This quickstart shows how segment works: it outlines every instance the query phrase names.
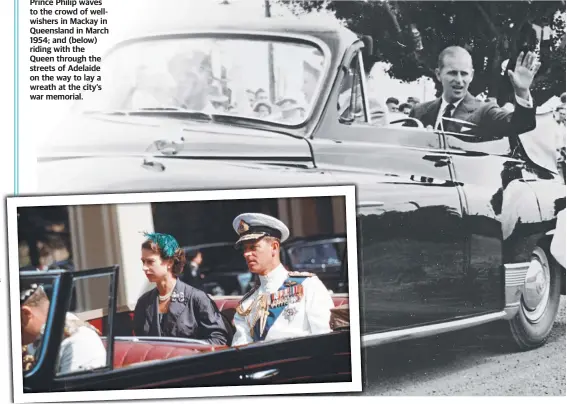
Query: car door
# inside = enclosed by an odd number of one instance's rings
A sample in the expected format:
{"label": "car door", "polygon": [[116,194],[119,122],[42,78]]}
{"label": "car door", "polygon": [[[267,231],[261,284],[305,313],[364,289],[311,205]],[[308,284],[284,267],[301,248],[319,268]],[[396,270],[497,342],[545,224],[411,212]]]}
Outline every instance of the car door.
{"label": "car door", "polygon": [[[468,232],[463,222],[461,197],[458,184],[451,174],[451,158],[443,148],[441,135],[418,128],[384,125],[383,119],[372,125],[371,116],[380,116],[380,111],[370,111],[361,54],[355,47],[350,56],[345,57],[344,67],[328,103],[324,123],[311,139],[317,167],[330,170],[338,183],[357,184],[357,210],[359,241],[359,270],[362,308],[361,317],[362,333],[367,335],[386,330],[448,320],[484,311],[483,302],[470,290],[475,283],[466,270],[468,247]],[[340,81],[351,82],[350,110],[342,108],[345,88]],[[408,124],[415,125],[414,121],[408,120]]]}
{"label": "car door", "polygon": [[565,196],[565,189],[560,176],[531,162],[525,154],[525,150],[514,137],[486,138],[473,126],[468,135],[445,133],[445,141],[448,153],[450,153],[455,177],[460,184],[463,195],[465,223],[470,232],[471,243],[469,272],[477,273],[479,278],[490,279],[484,288],[493,295],[492,302],[502,301],[503,278],[490,274],[500,274],[503,264],[529,262],[534,247],[547,231],[553,228],[555,200]]}
{"label": "car door", "polygon": [[353,382],[351,358],[350,333],[347,329],[346,331],[336,331],[328,334],[314,335],[305,337],[258,343],[239,348],[240,357],[239,359],[243,369],[242,379],[243,383],[252,385],[261,384],[336,382]]}
{"label": "car door", "polygon": [[[39,278],[36,272],[30,274],[22,272],[27,278],[34,275],[33,279],[49,279],[53,285],[52,292],[52,306],[46,327],[44,347],[40,353],[36,367],[24,375],[24,392],[113,390],[164,387],[196,387],[240,384],[242,369],[239,364],[237,349],[221,348],[213,352],[201,353],[191,356],[137,363],[128,367],[114,368],[115,355],[114,334],[114,314],[116,310],[116,292],[118,285],[117,266],[114,267],[85,270],[72,273],[65,271],[51,271]],[[106,319],[106,340],[112,342],[106,344],[107,357],[106,365],[92,370],[56,375],[55,369],[65,317],[73,287],[77,288],[79,302],[81,298],[80,291],[93,288],[78,286],[82,282],[96,282],[107,287],[99,288],[102,295],[108,296],[108,307],[103,308],[102,312],[108,311]],[[134,355],[135,353],[128,351],[124,355]]]}
{"label": "car door", "polygon": [[[46,272],[30,271],[23,271],[19,272],[20,282],[30,284],[35,283],[41,285],[49,295],[50,303],[47,320],[43,334],[38,337],[39,346],[33,354],[34,358],[31,368],[25,370],[24,365],[26,359],[22,357],[22,368],[17,365],[18,359],[14,357],[14,395],[16,400],[21,393],[44,392],[51,388],[55,370],[55,366],[62,337],[62,332],[65,320],[65,313],[70,304],[72,284],[72,274],[64,270],[51,270]],[[20,371],[22,372],[22,379],[17,376]],[[21,390],[18,387],[21,379]],[[13,342],[18,343],[19,337]],[[29,349],[22,346],[29,353]]]}
{"label": "car door", "polygon": [[204,353],[192,356],[144,362],[126,367],[117,369],[86,373],[69,376],[58,380],[53,390],[64,391],[124,390],[131,389],[208,387],[241,385],[242,369],[239,365],[237,349],[227,349],[209,353]]}

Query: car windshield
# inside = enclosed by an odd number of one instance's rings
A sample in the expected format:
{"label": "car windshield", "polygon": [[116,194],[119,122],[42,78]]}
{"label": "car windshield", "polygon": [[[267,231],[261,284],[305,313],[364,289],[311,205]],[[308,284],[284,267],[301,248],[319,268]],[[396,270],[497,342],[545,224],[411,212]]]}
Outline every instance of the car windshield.
{"label": "car windshield", "polygon": [[104,90],[85,95],[85,100],[78,105],[79,111],[183,111],[200,112],[210,115],[219,114],[239,117],[260,119],[286,125],[297,125],[302,123],[311,112],[323,77],[324,55],[316,46],[297,42],[262,39],[224,39],[213,37],[193,37],[177,39],[159,39],[135,42],[117,48],[107,56],[102,67]]}

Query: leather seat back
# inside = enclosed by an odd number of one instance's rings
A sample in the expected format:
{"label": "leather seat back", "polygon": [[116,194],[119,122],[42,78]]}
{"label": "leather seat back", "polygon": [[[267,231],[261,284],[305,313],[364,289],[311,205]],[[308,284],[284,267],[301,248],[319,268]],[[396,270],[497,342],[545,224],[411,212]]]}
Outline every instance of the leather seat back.
{"label": "leather seat back", "polygon": [[[227,347],[217,347],[195,344],[181,344],[149,341],[129,340],[115,340],[114,347],[114,368],[120,368],[144,362],[171,359],[169,358],[199,355],[197,354],[225,348]],[[103,339],[103,343],[106,348],[106,339]]]}

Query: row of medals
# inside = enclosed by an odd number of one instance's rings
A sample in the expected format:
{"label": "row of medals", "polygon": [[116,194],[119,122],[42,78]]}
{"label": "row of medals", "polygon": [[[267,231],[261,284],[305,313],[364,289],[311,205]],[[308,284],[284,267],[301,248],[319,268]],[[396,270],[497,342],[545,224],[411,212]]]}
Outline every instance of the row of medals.
{"label": "row of medals", "polygon": [[302,285],[295,285],[276,292],[271,294],[260,294],[252,305],[256,306],[256,314],[251,324],[249,324],[251,337],[254,335],[254,327],[257,321],[260,321],[260,335],[262,335],[264,331],[269,312],[268,308],[275,308],[277,307],[295,303],[300,301],[304,293]]}

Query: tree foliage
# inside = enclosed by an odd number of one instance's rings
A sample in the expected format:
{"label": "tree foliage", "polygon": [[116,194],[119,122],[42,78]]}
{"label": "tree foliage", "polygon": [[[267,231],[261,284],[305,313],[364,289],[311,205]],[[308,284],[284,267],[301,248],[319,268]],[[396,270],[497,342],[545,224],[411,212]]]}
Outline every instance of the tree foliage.
{"label": "tree foliage", "polygon": [[[475,78],[469,90],[474,94],[487,92],[489,96],[497,96],[502,103],[512,95],[507,75],[502,75],[502,63],[509,59],[508,68],[513,68],[518,53],[525,49],[536,49],[537,39],[531,24],[551,26],[555,33],[562,33],[549,42],[545,43],[541,53],[543,63],[532,90],[536,102],[545,102],[551,95],[565,92],[565,56],[564,19],[553,18],[559,13],[565,14],[565,1],[559,1],[427,1],[423,2],[385,0],[381,1],[289,1],[285,3],[296,10],[300,9],[304,12],[317,12],[323,9],[332,10],[338,19],[344,20],[348,27],[359,34],[373,36],[377,50],[376,61],[383,61],[392,64],[389,74],[396,79],[412,81],[424,75],[435,78],[435,69],[440,51],[448,45],[459,45],[467,48],[473,57]],[[412,32],[412,26],[419,31],[424,49],[418,51]]]}

